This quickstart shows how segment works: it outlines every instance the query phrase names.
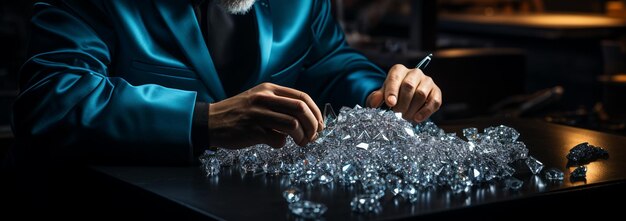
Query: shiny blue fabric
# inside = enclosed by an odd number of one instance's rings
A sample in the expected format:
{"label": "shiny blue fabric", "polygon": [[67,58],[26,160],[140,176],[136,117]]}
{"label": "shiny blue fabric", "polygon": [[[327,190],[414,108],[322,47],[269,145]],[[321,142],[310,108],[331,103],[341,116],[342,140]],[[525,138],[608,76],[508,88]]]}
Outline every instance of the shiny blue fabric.
{"label": "shiny blue fabric", "polygon": [[[193,109],[196,101],[216,102],[227,98],[204,41],[191,4],[186,0],[64,0],[55,4],[37,3],[34,8],[30,57],[23,66],[20,77],[21,93],[14,106],[13,127],[20,145],[56,158],[83,158],[90,162],[123,162],[177,164],[189,162],[192,156],[190,139]],[[363,104],[368,94],[381,86],[385,76],[383,72],[346,44],[343,33],[331,16],[329,0],[260,0],[254,6],[258,25],[260,49],[258,67],[246,87],[252,87],[263,82],[271,82],[308,92],[318,104],[331,103],[335,106]]]}

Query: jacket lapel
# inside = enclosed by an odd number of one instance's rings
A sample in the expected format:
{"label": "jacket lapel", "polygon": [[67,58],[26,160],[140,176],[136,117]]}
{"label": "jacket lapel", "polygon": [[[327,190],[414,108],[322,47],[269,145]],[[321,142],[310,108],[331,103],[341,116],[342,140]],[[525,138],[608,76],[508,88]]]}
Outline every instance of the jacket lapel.
{"label": "jacket lapel", "polygon": [[267,73],[268,64],[270,59],[270,55],[272,47],[273,37],[273,26],[271,18],[271,12],[270,7],[269,0],[260,0],[254,4],[254,8],[256,13],[256,17],[258,25],[259,47],[260,57],[258,70],[259,72],[256,79],[250,79],[256,81],[251,83],[260,83],[264,81],[269,77],[271,73]]}
{"label": "jacket lapel", "polygon": [[154,2],[158,11],[159,11],[164,23],[176,40],[173,44],[178,44],[186,58],[198,76],[209,92],[212,98],[216,101],[222,100],[226,98],[225,92],[216,71],[211,57],[206,46],[191,4],[186,1],[174,0],[156,0]]}

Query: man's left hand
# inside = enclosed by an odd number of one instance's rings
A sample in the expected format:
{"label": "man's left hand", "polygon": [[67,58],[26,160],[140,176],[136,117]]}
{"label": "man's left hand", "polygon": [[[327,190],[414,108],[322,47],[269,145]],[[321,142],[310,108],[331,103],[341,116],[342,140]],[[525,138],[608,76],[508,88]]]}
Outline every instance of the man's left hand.
{"label": "man's left hand", "polygon": [[396,64],[390,69],[382,88],[371,93],[366,100],[366,106],[376,108],[381,106],[385,102],[388,107],[392,108],[393,111],[402,113],[403,118],[410,121],[421,122],[425,120],[432,114],[438,110],[442,103],[442,94],[439,88],[430,77],[426,75],[419,69],[410,69],[400,64]]}

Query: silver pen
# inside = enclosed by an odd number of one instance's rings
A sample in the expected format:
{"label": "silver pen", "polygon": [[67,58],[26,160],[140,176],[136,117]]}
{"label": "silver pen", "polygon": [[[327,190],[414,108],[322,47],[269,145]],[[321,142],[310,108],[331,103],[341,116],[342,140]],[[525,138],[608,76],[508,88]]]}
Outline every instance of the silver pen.
{"label": "silver pen", "polygon": [[420,69],[422,70],[426,68],[432,59],[432,53],[429,54],[418,63],[415,67],[416,68]]}

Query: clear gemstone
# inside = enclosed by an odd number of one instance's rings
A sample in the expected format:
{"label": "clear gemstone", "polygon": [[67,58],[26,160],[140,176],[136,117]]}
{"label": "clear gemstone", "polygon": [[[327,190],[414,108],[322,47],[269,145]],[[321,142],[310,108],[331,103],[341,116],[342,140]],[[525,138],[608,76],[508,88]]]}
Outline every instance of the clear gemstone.
{"label": "clear gemstone", "polygon": [[221,167],[221,165],[219,159],[216,157],[212,156],[210,157],[204,158],[201,162],[203,166],[205,172],[207,176],[215,176],[219,174]]}
{"label": "clear gemstone", "polygon": [[551,168],[545,171],[544,170],[545,177],[547,180],[554,181],[562,181],[564,178],[564,173],[561,171],[555,168]]}
{"label": "clear gemstone", "polygon": [[270,174],[279,174],[282,170],[283,172],[284,163],[278,159],[273,159],[263,164],[262,168],[265,173]]}
{"label": "clear gemstone", "polygon": [[325,174],[323,174],[319,176],[318,180],[320,184],[327,184],[333,182],[334,178],[332,176]]}
{"label": "clear gemstone", "polygon": [[403,189],[403,182],[401,178],[397,176],[392,174],[388,174],[386,177],[387,185],[387,189],[389,189],[394,196],[399,194],[402,193]]}
{"label": "clear gemstone", "polygon": [[466,128],[462,130],[463,134],[464,137],[469,141],[473,141],[478,139],[479,137],[478,129],[476,128]]}
{"label": "clear gemstone", "polygon": [[289,204],[289,208],[292,213],[303,218],[308,219],[318,219],[324,215],[327,210],[327,207],[323,204],[310,201],[302,200],[303,201],[299,201]]}
{"label": "clear gemstone", "polygon": [[373,177],[369,179],[366,179],[361,182],[363,189],[364,192],[370,195],[376,196],[377,198],[381,198],[384,196],[386,188],[384,181],[377,177]]}
{"label": "clear gemstone", "polygon": [[505,180],[505,184],[506,188],[513,190],[519,190],[523,185],[523,181],[522,181],[518,179],[513,177],[510,177]]}
{"label": "clear gemstone", "polygon": [[419,196],[418,193],[417,189],[412,185],[411,184],[407,184],[404,188],[402,192],[402,196],[410,202],[413,203],[417,201]]}
{"label": "clear gemstone", "polygon": [[[483,133],[479,133],[477,128],[469,128],[462,130],[467,141],[460,138],[454,133],[447,133],[432,122],[428,121],[413,125],[391,111],[359,107],[351,108],[343,107],[335,116],[330,105],[324,112],[326,128],[318,134],[318,139],[304,147],[300,147],[289,136],[284,147],[275,149],[263,144],[237,150],[220,149],[215,153],[205,153],[201,158],[204,171],[211,171],[217,167],[204,167],[209,160],[208,156],[215,156],[222,166],[237,166],[243,172],[249,171],[256,172],[262,170],[269,174],[281,174],[287,176],[285,180],[295,183],[306,183],[310,185],[323,185],[338,182],[349,185],[359,183],[365,193],[380,199],[387,193],[402,196],[410,201],[414,201],[413,194],[424,188],[449,188],[454,193],[466,193],[475,184],[508,178],[516,172],[510,165],[517,160],[528,158],[528,150],[523,142],[517,140],[520,134],[512,128],[503,126],[485,128]],[[542,163],[534,162],[529,158],[529,168],[534,171]],[[509,180],[508,188],[515,189],[516,185]]]}
{"label": "clear gemstone", "polygon": [[381,212],[382,211],[382,207],[376,196],[375,196],[368,194],[362,194],[354,197],[350,204],[351,206],[352,211],[354,211],[360,213],[374,213],[376,214]]}
{"label": "clear gemstone", "polygon": [[324,121],[325,125],[329,125],[328,124],[338,118],[334,111],[331,104],[327,103],[324,108],[324,117],[325,117]]}
{"label": "clear gemstone", "polygon": [[357,148],[362,148],[360,149],[368,150],[369,146],[369,144],[365,143],[358,143],[360,144],[356,145]]}
{"label": "clear gemstone", "polygon": [[283,196],[288,203],[292,203],[297,202],[301,200],[303,194],[300,189],[299,189],[295,187],[290,187],[283,192]]}
{"label": "clear gemstone", "polygon": [[542,163],[533,157],[531,156],[530,156],[525,160],[526,164],[530,170],[533,174],[539,174],[540,172],[543,168],[543,163]]}
{"label": "clear gemstone", "polygon": [[349,184],[356,183],[357,179],[358,181],[358,176],[357,172],[355,168],[356,167],[351,164],[346,164],[342,167],[342,171],[343,177],[342,175],[343,180],[342,181]]}

